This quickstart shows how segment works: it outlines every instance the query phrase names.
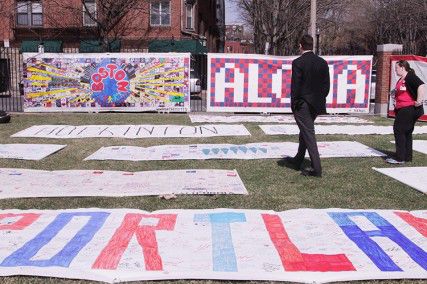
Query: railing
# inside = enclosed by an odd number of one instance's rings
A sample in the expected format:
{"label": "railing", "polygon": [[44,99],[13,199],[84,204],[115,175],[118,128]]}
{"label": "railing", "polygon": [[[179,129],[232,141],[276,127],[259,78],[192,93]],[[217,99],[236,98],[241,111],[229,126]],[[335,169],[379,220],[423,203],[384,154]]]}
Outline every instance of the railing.
{"label": "railing", "polygon": [[23,93],[22,77],[23,71],[23,61],[22,56],[18,48],[12,48],[0,47],[0,110],[11,112],[19,112],[23,111],[23,104],[24,100]]}

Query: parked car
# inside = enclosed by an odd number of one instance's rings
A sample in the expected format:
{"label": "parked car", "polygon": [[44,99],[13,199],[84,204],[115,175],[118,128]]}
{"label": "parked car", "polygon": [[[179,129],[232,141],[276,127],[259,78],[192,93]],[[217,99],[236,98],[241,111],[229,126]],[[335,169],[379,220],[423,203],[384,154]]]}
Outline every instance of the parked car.
{"label": "parked car", "polygon": [[201,91],[201,82],[199,78],[194,70],[191,70],[190,75],[190,92],[191,94],[200,93]]}

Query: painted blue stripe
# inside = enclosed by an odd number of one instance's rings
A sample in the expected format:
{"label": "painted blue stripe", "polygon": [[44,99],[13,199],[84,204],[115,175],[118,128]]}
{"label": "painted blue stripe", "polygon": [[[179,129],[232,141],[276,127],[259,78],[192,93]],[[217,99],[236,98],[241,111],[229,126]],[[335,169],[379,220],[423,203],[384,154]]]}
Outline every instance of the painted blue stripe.
{"label": "painted blue stripe", "polygon": [[[28,266],[47,267],[51,266],[68,267],[71,262],[93,237],[96,233],[103,225],[106,219],[111,214],[106,212],[73,212],[69,213],[61,213],[41,232],[35,237],[9,256],[4,259],[0,266],[8,267],[23,266]],[[52,258],[44,260],[30,260],[58,234],[73,218],[79,216],[89,216],[90,218],[85,226],[81,228],[71,240],[55,255]]]}
{"label": "painted blue stripe", "polygon": [[[376,242],[372,240],[372,237],[385,237],[390,239],[402,248],[409,256],[412,259],[425,270],[427,270],[427,253],[415,244],[400,232],[391,224],[385,219],[375,212],[328,212],[329,216],[337,223],[347,236],[351,240],[368,256],[381,271],[402,271],[402,269],[396,264],[392,260]],[[366,218],[376,226],[378,230],[363,231],[348,217],[361,216]]]}
{"label": "painted blue stripe", "polygon": [[236,257],[231,232],[230,223],[241,222],[246,222],[245,214],[239,213],[228,212],[226,213],[200,214],[196,214],[194,217],[194,222],[203,222],[210,221],[212,228],[212,243],[213,265],[213,271],[230,272],[238,272]]}

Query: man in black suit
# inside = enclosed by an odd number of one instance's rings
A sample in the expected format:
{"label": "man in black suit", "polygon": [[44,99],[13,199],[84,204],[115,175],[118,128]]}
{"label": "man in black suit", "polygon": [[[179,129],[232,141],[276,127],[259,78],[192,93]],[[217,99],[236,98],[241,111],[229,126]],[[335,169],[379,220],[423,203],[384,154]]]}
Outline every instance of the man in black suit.
{"label": "man in black suit", "polygon": [[300,131],[298,152],[294,158],[290,159],[293,165],[300,168],[303,162],[307,149],[309,154],[311,162],[311,168],[302,169],[301,175],[312,176],[321,177],[322,171],[320,159],[315,135],[314,122],[316,118],[319,114],[326,113],[326,98],[329,92],[330,86],[329,68],[326,61],[313,53],[313,38],[309,35],[304,35],[300,40],[300,50],[302,54],[299,58],[295,59],[292,63],[291,100],[291,108]]}

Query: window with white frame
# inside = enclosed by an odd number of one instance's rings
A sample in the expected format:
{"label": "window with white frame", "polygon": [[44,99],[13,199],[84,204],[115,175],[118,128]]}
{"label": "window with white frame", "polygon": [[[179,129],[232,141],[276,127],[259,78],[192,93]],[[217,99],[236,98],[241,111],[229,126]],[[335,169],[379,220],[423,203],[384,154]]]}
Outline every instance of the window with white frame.
{"label": "window with white frame", "polygon": [[152,1],[150,4],[150,25],[153,26],[170,26],[171,22],[171,17],[170,0],[166,1]]}
{"label": "window with white frame", "polygon": [[94,26],[96,25],[96,21],[93,18],[97,19],[96,18],[96,4],[95,0],[85,0],[85,2],[83,6],[83,25],[86,26]]}
{"label": "window with white frame", "polygon": [[43,26],[43,10],[42,3],[39,1],[17,1],[17,25],[22,26]]}
{"label": "window with white frame", "polygon": [[190,4],[187,4],[186,7],[186,28],[189,29],[194,29],[194,20],[193,22],[194,16],[194,6]]}

